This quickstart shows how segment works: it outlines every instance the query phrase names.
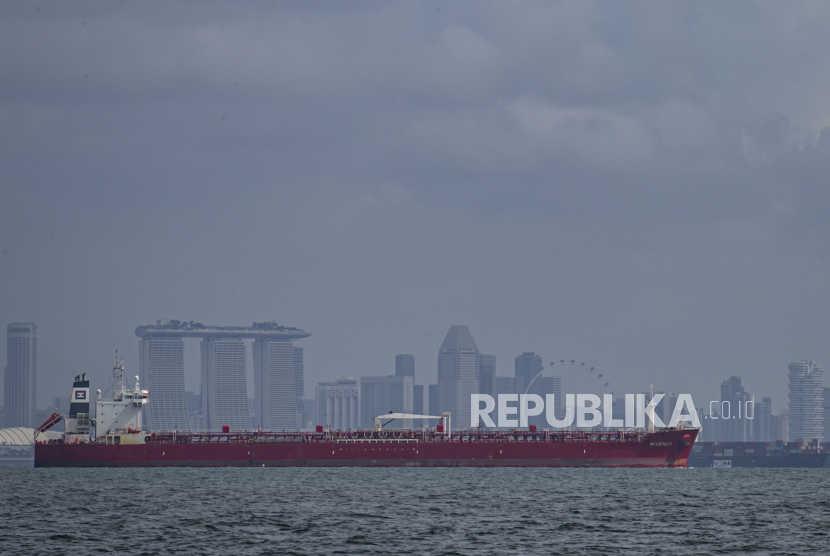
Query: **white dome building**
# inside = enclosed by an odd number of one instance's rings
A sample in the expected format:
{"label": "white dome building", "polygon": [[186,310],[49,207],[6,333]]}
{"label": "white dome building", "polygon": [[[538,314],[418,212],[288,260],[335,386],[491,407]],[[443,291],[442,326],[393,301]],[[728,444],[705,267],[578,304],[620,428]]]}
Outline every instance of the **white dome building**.
{"label": "white dome building", "polygon": [[[17,428],[0,429],[0,467],[33,467],[34,461],[34,434],[35,430],[31,428],[15,427]],[[59,439],[62,433],[48,431],[39,435],[39,439],[43,440],[48,439]]]}

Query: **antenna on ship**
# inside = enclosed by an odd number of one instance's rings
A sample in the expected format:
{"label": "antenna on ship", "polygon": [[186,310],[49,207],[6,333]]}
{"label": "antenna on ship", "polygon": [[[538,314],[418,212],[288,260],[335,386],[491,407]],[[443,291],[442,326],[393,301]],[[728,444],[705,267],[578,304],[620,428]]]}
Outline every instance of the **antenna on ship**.
{"label": "antenna on ship", "polygon": [[115,361],[113,369],[113,401],[122,401],[124,394],[124,377],[125,365],[122,357],[119,365],[118,352],[118,348],[115,351]]}

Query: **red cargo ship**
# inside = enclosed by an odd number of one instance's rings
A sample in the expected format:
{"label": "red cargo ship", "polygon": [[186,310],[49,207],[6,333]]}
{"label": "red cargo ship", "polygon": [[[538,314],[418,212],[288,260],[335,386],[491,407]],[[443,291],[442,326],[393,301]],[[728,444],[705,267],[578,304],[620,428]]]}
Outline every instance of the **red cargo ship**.
{"label": "red cargo ship", "polygon": [[651,433],[618,431],[580,432],[516,431],[512,432],[466,431],[447,434],[437,428],[419,432],[398,430],[374,431],[336,431],[316,433],[292,432],[247,432],[176,434],[146,434],[141,444],[114,444],[119,435],[107,435],[112,444],[104,442],[68,443],[64,441],[37,443],[35,447],[35,467],[150,467],[293,466],[326,467],[336,466],[499,467],[685,467],[698,430],[662,430]]}
{"label": "red cargo ship", "polygon": [[[698,429],[665,429],[649,432],[642,430],[537,431],[533,425],[527,430],[498,431],[481,429],[451,432],[449,414],[442,415],[442,423],[435,428],[418,431],[382,429],[377,417],[375,430],[325,431],[319,425],[316,432],[231,431],[183,434],[142,432],[141,427],[142,408],[148,403],[148,392],[139,388],[125,389],[123,362],[115,367],[113,401],[103,401],[99,393],[96,402],[96,417],[94,421],[89,416],[89,384],[85,375],[77,377],[73,386],[70,413],[65,419],[65,432],[62,439],[35,443],[35,467],[221,467],[228,466],[251,467],[279,466],[320,467],[348,466],[479,467],[686,467]],[[61,420],[61,416],[53,414],[37,431],[44,431]],[[387,418],[439,418],[432,416],[393,414]],[[90,435],[92,423],[97,431]]]}

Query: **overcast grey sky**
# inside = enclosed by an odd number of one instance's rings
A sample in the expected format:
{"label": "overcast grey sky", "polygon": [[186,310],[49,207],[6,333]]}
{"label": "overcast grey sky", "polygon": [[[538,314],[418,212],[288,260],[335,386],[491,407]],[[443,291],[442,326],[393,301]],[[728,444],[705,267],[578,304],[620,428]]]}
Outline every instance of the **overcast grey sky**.
{"label": "overcast grey sky", "polygon": [[[828,333],[830,253],[830,4],[822,2],[358,2],[341,0],[267,3],[9,2],[0,5],[0,309],[4,322],[35,321],[39,329],[39,407],[67,394],[72,374],[85,371],[106,383],[115,346],[137,371],[137,327],[163,317],[231,325],[272,319],[313,332],[305,344],[307,395],[318,380],[393,373],[395,353],[415,353],[418,383],[435,382],[438,348],[450,324],[468,324],[482,352],[496,354],[499,374],[511,375],[515,355],[534,350],[547,360],[576,358],[605,371],[616,392],[638,392],[649,386],[692,393],[698,403],[718,397],[720,380],[737,373],[755,396],[773,395],[775,413],[785,404],[787,362],[809,357],[830,368]],[[199,387],[196,344],[188,347],[188,389]]]}

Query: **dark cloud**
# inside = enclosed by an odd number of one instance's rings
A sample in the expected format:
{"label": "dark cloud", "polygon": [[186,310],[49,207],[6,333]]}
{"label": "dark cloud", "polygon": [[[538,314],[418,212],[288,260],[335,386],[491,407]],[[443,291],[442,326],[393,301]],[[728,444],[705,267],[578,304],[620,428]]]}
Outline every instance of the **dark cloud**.
{"label": "dark cloud", "polygon": [[712,3],[357,3],[335,2],[118,4],[80,3],[9,4],[0,8],[0,191],[0,238],[4,251],[0,265],[5,319],[38,321],[44,360],[40,400],[63,393],[64,377],[80,370],[106,374],[110,347],[120,346],[136,364],[134,326],[166,317],[232,324],[274,319],[307,328],[309,383],[320,378],[390,372],[395,352],[415,352],[422,382],[434,381],[437,348],[449,324],[468,323],[481,349],[498,354],[500,374],[509,374],[515,354],[532,349],[547,357],[577,357],[604,368],[620,388],[688,388],[697,396],[715,396],[717,383],[730,373],[743,375],[750,391],[784,402],[785,364],[807,356],[830,365],[825,322],[828,308],[827,185],[830,145],[828,8],[824,4]]}

